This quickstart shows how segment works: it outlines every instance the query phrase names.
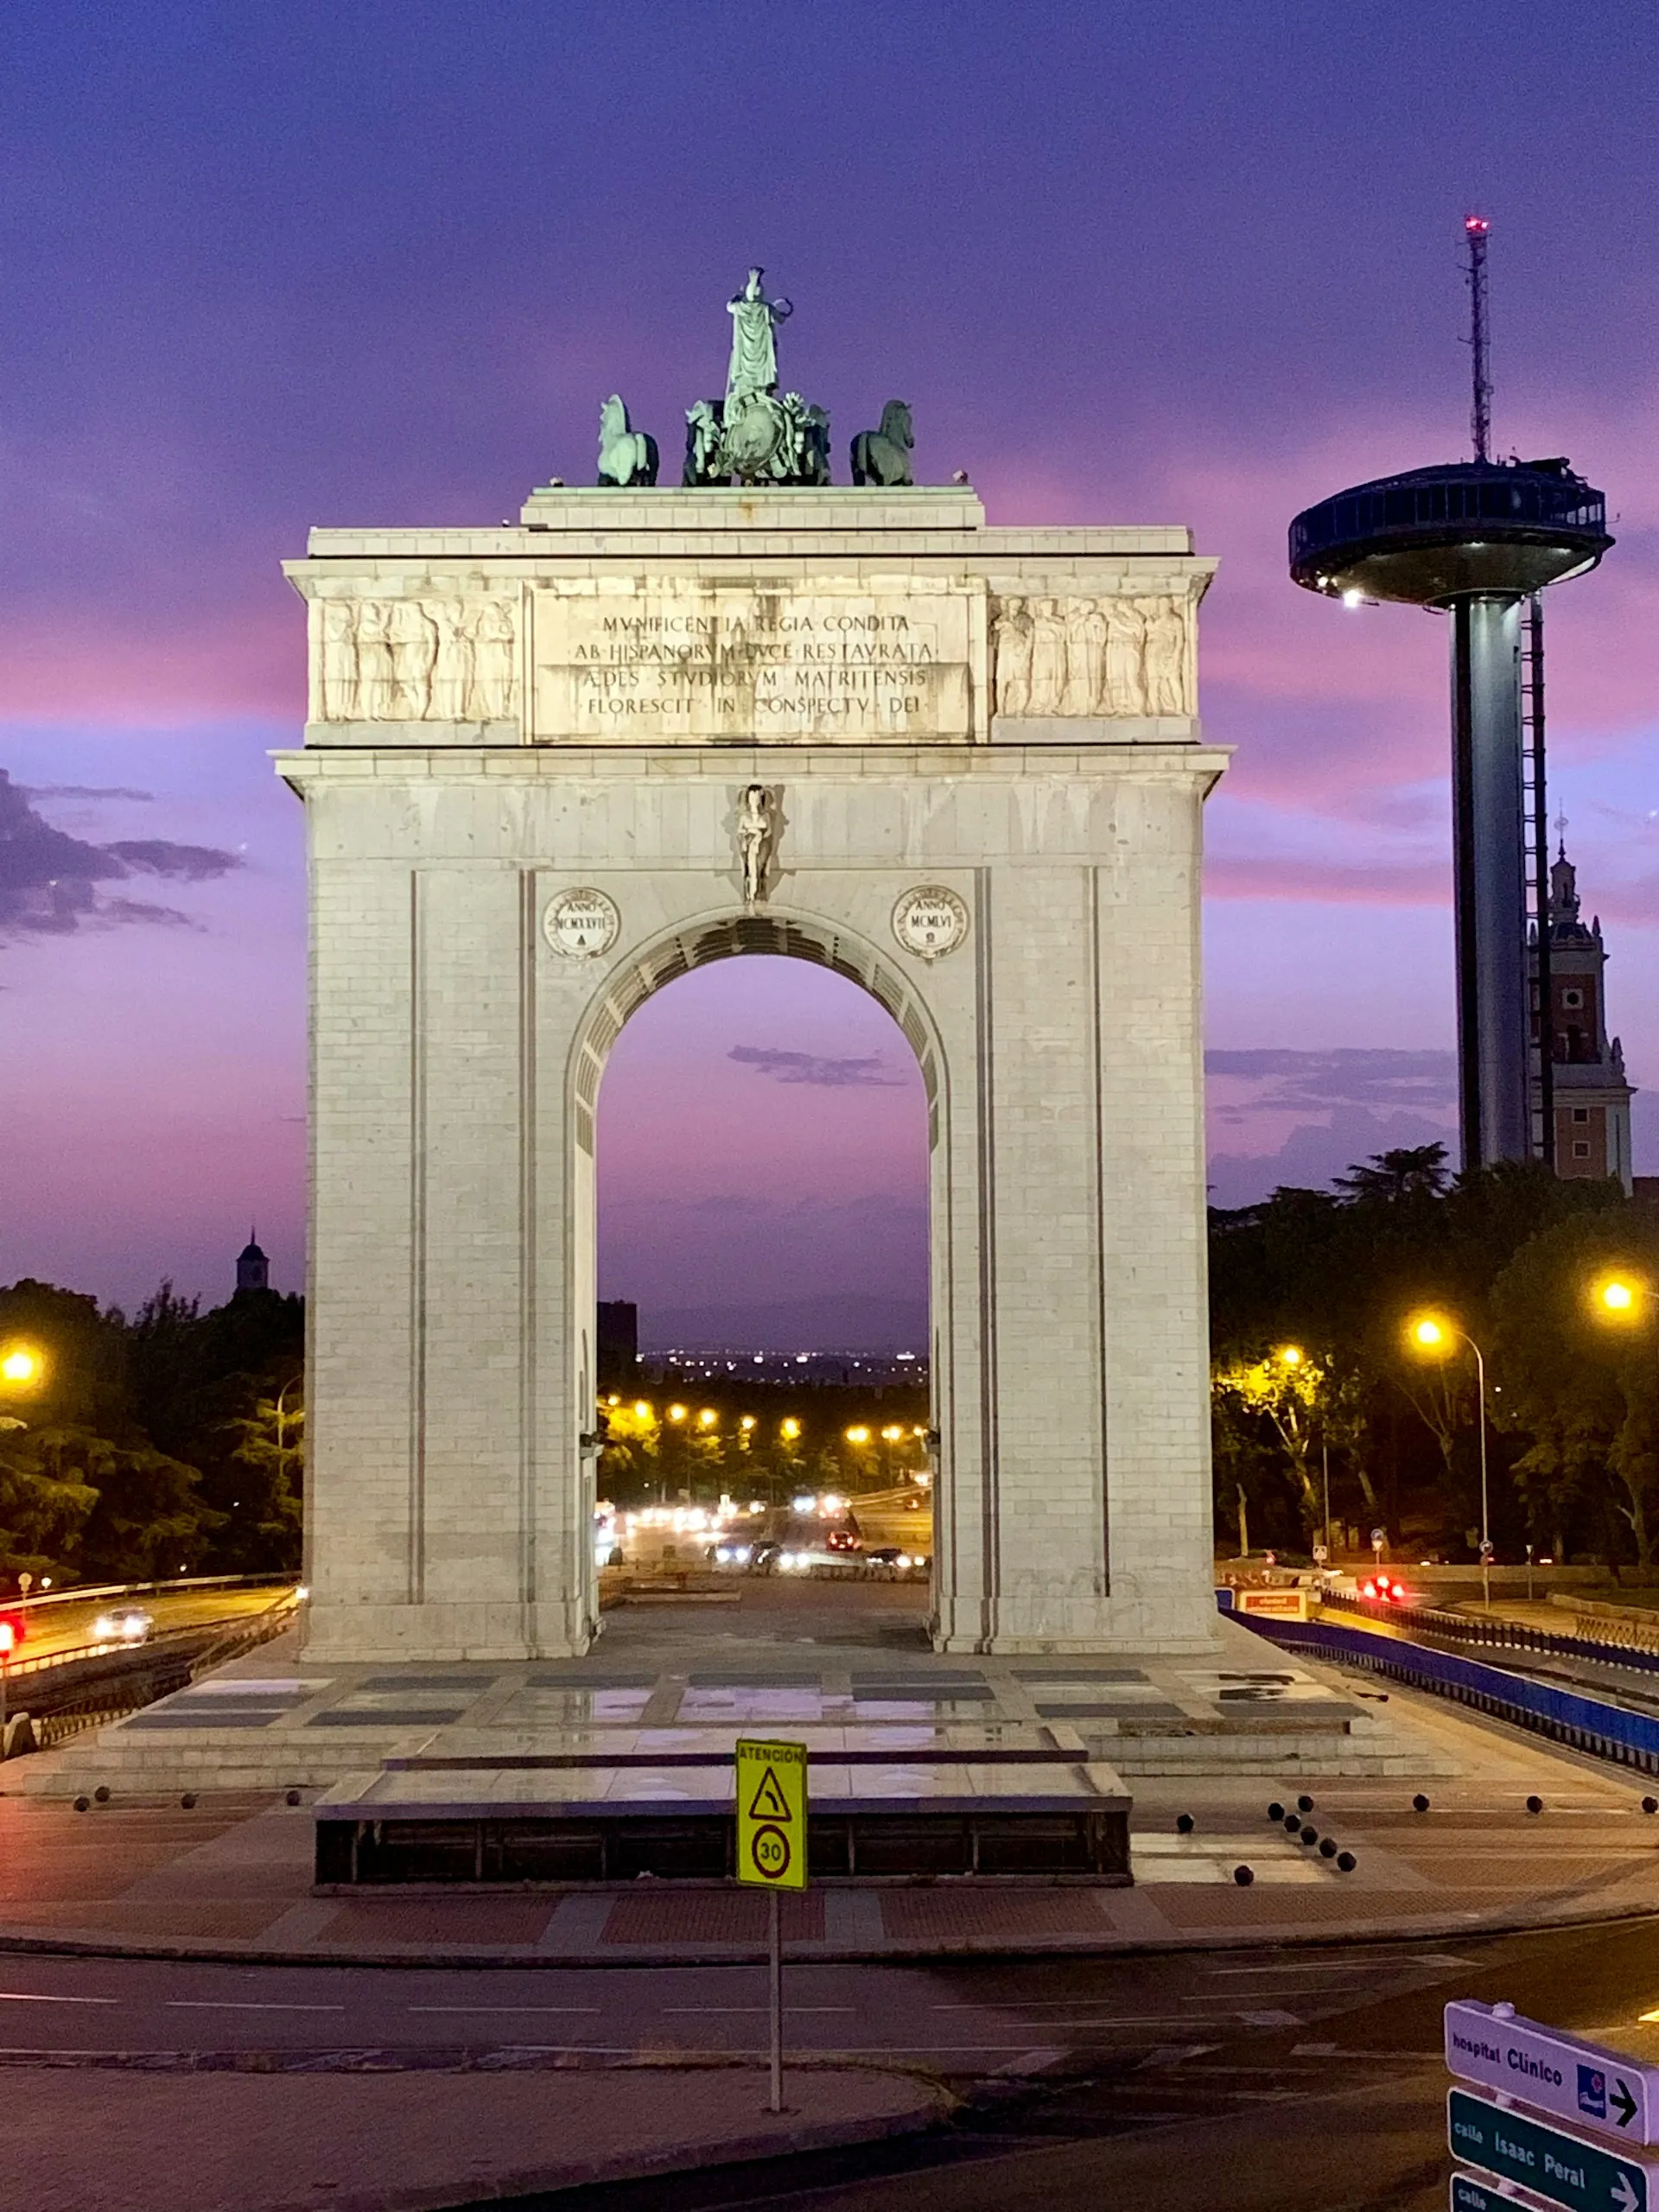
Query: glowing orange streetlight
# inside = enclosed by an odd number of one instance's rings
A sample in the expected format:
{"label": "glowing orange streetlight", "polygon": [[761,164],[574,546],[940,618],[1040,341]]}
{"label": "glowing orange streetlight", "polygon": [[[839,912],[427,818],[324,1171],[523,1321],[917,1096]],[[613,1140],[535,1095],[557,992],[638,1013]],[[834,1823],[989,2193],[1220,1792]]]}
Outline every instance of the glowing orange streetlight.
{"label": "glowing orange streetlight", "polygon": [[28,1344],[14,1344],[0,1354],[0,1380],[11,1389],[26,1389],[39,1382],[44,1371],[44,1361],[38,1350]]}
{"label": "glowing orange streetlight", "polygon": [[1624,1322],[1635,1320],[1644,1301],[1652,1298],[1652,1287],[1638,1277],[1622,1272],[1610,1274],[1596,1284],[1592,1294],[1592,1306],[1601,1318]]}

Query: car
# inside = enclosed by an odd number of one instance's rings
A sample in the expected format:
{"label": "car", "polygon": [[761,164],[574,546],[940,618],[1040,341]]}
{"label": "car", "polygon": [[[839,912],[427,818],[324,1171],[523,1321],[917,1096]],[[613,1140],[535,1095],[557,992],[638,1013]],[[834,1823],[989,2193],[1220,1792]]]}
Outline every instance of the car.
{"label": "car", "polygon": [[866,1550],[862,1555],[862,1564],[867,1573],[876,1580],[899,1580],[926,1573],[931,1567],[931,1559],[925,1555],[906,1552],[897,1547],[883,1546]]}
{"label": "car", "polygon": [[142,1607],[114,1608],[97,1616],[92,1623],[92,1637],[93,1642],[136,1643],[146,1640],[155,1626],[154,1616]]}

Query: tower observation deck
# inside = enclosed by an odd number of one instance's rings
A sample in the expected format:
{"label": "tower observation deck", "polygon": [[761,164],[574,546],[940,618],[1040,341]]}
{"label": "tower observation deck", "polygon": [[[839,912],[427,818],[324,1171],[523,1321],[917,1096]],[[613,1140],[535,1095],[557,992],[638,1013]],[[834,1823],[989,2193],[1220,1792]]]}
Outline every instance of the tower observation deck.
{"label": "tower observation deck", "polygon": [[1290,576],[1303,588],[1354,604],[1390,601],[1450,613],[1460,1109],[1465,1167],[1529,1156],[1533,1150],[1527,935],[1527,852],[1521,643],[1522,605],[1545,588],[1592,569],[1610,545],[1604,498],[1561,459],[1495,462],[1487,455],[1484,224],[1471,218],[1469,274],[1475,306],[1475,459],[1409,471],[1345,489],[1296,516],[1288,532]]}

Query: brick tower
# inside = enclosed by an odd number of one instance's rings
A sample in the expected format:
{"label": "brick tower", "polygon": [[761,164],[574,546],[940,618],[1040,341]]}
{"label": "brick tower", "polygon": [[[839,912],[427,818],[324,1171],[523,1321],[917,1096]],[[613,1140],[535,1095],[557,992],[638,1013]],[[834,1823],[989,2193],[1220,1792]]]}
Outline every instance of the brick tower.
{"label": "brick tower", "polygon": [[[1566,856],[1563,842],[1551,872],[1549,914],[1555,1172],[1565,1178],[1617,1177],[1628,1196],[1632,1185],[1630,1115],[1632,1088],[1625,1076],[1620,1039],[1606,1034],[1604,979],[1606,957],[1599,916],[1587,927],[1582,921],[1574,868]],[[1535,1046],[1539,1033],[1536,940],[1529,951],[1532,981],[1532,1033]]]}

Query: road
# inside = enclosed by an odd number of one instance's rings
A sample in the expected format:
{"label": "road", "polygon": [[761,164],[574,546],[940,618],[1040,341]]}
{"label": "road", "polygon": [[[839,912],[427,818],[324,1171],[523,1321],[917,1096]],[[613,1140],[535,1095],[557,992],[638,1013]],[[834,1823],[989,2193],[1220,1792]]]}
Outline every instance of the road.
{"label": "road", "polygon": [[[646,2212],[747,2205],[842,2212],[1049,2212],[1084,2204],[1144,2211],[1427,2212],[1446,2202],[1440,2010],[1450,1995],[1510,1999],[1522,2011],[1659,2061],[1659,1922],[1445,1946],[1396,1944],[1113,1960],[939,1962],[925,1967],[802,1965],[787,1969],[787,2034],[791,2050],[918,2067],[947,2078],[967,2101],[957,2125],[930,2138],[798,2161],[581,2193],[560,2204]],[[111,2056],[314,2071],[613,2063],[642,2054],[760,2056],[765,2041],[765,1991],[759,1967],[632,1969],[251,1967],[0,1955],[0,2062],[109,2063]]]}
{"label": "road", "polygon": [[283,1586],[271,1585],[255,1589],[233,1588],[141,1594],[130,1599],[107,1598],[69,1600],[7,1610],[23,1623],[25,1633],[16,1656],[21,1662],[38,1660],[90,1644],[94,1619],[111,1607],[132,1605],[154,1614],[156,1632],[249,1616],[264,1611],[285,1593]]}

